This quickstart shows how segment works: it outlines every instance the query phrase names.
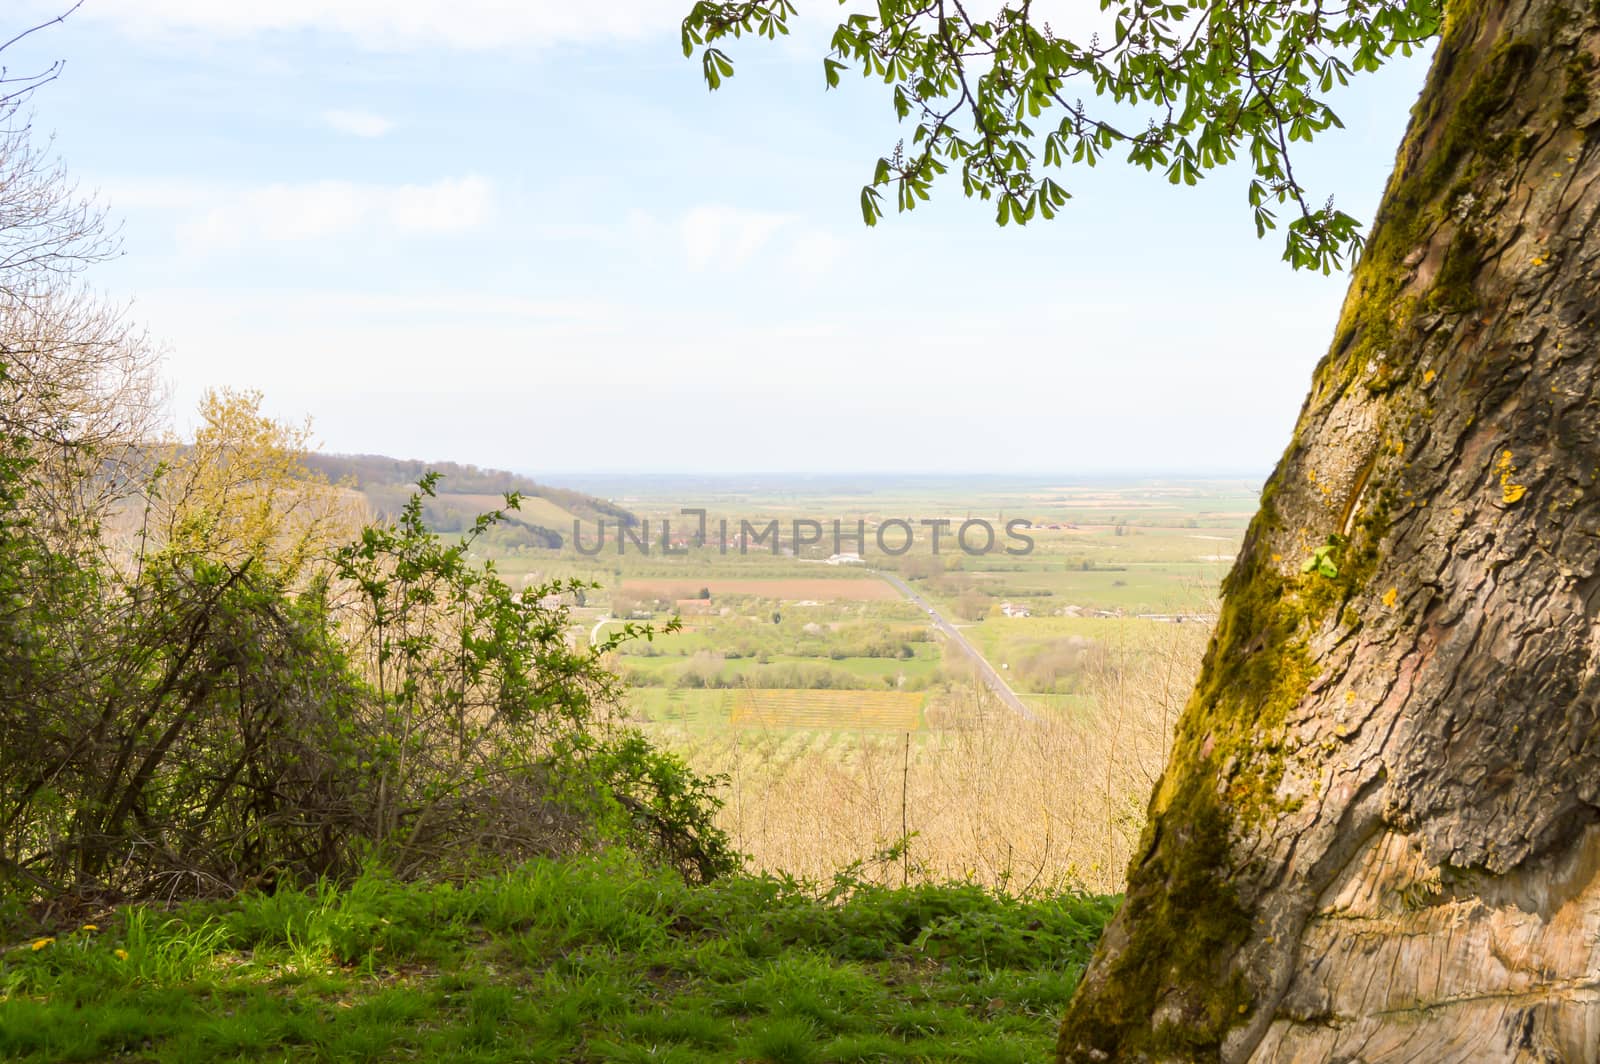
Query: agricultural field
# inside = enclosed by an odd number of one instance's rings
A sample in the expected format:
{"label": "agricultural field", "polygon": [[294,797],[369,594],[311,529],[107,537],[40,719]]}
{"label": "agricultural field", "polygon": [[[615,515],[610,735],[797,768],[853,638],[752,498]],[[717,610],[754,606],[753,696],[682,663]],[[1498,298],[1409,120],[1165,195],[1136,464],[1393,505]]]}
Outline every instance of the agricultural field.
{"label": "agricultural field", "polygon": [[[1215,596],[1257,503],[1257,485],[1243,481],[1060,482],[984,477],[809,478],[801,477],[574,477],[549,478],[638,517],[626,535],[590,516],[559,551],[524,547],[493,553],[500,570],[526,586],[573,578],[595,584],[574,609],[574,639],[596,640],[627,622],[660,627],[674,619],[681,629],[625,644],[613,662],[629,684],[627,714],[646,727],[706,734],[763,727],[785,734],[924,732],[946,718],[922,709],[929,696],[972,690],[977,682],[970,656],[934,625],[933,609],[997,670],[1023,705],[1043,716],[1082,719],[1094,712],[1093,688],[1130,648],[1201,642],[1215,615]],[[911,601],[890,579],[901,579],[922,602]]]}
{"label": "agricultural field", "polygon": [[[564,535],[569,532],[577,514],[547,498],[529,495],[522,497],[515,511],[507,511],[523,521],[551,529]],[[505,509],[505,501],[503,495],[488,493],[447,493],[441,493],[441,498],[462,508],[469,508],[481,512]]]}
{"label": "agricultural field", "polygon": [[873,577],[834,579],[805,578],[795,579],[732,579],[707,575],[699,579],[674,580],[630,578],[622,580],[621,591],[634,596],[679,601],[694,599],[703,590],[709,593],[706,597],[739,596],[785,602],[804,601],[897,601],[902,597],[891,586]]}
{"label": "agricultural field", "polygon": [[919,729],[925,696],[917,693],[890,691],[873,692],[761,690],[752,688],[739,691],[734,702],[730,723],[734,726],[823,731],[882,731],[911,732]]}
{"label": "agricultural field", "polygon": [[[570,578],[595,583],[573,610],[573,640],[597,640],[630,622],[657,630],[618,649],[611,662],[627,683],[625,716],[698,769],[723,779],[721,824],[757,869],[824,877],[914,833],[907,859],[931,876],[973,877],[995,886],[1088,884],[1115,890],[1138,841],[1146,803],[1214,621],[1217,592],[1257,504],[1257,484],[1238,481],[1032,482],[994,478],[613,478],[546,477],[638,518],[622,544],[611,521],[602,544],[594,518],[561,550],[518,548],[493,552],[499,570],[526,586]],[[960,549],[963,524],[969,545],[988,539],[980,520],[995,532],[995,549],[975,554]],[[1013,701],[1000,697],[972,656],[992,666]],[[744,526],[763,532],[776,520],[779,532],[754,543]],[[704,541],[697,518],[682,509],[706,510]]]}

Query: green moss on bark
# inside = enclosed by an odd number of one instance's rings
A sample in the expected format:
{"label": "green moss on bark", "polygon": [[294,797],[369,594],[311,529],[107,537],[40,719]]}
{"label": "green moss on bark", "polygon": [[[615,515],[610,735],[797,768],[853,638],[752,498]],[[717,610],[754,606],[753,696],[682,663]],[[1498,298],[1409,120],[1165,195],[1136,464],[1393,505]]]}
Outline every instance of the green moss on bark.
{"label": "green moss on bark", "polygon": [[[1250,920],[1227,877],[1230,841],[1228,816],[1203,780],[1191,779],[1163,821],[1171,837],[1152,840],[1124,904],[1127,924],[1135,934],[1107,974],[1112,992],[1096,994],[1087,1008],[1076,1010],[1063,1032],[1058,1051],[1064,1061],[1083,1048],[1113,1056],[1133,1052],[1192,1057],[1216,1047],[1227,1030],[1249,1011],[1250,994],[1241,975],[1227,972],[1218,961],[1234,952],[1249,934]],[[1140,889],[1141,884],[1158,884],[1160,889]]]}
{"label": "green moss on bark", "polygon": [[1248,1017],[1254,1005],[1250,983],[1234,963],[1254,924],[1238,885],[1252,873],[1233,861],[1233,837],[1294,806],[1278,793],[1292,756],[1285,746],[1286,724],[1317,676],[1308,641],[1327,624],[1348,621],[1351,601],[1366,586],[1379,560],[1387,509],[1383,503],[1357,520],[1350,540],[1334,536],[1329,545],[1338,575],[1314,572],[1285,577],[1282,562],[1268,557],[1266,531],[1279,525],[1271,484],[1241,560],[1224,586],[1224,607],[1196,689],[1182,719],[1168,768],[1152,804],[1150,823],[1130,877],[1121,924],[1128,936],[1094,991],[1072,1007],[1058,1048],[1062,1061],[1075,1060],[1083,1050],[1111,1055],[1201,1059],[1215,1054],[1228,1031]]}
{"label": "green moss on bark", "polygon": [[1566,84],[1562,99],[1562,119],[1570,125],[1588,110],[1590,99],[1589,79],[1596,65],[1596,59],[1587,52],[1579,51],[1569,60],[1566,67]]}
{"label": "green moss on bark", "polygon": [[[1463,90],[1449,78],[1417,103],[1417,119],[1388,188],[1382,209],[1354,277],[1334,345],[1316,373],[1320,382],[1334,377],[1346,385],[1365,377],[1371,391],[1386,392],[1406,380],[1411,368],[1394,357],[1397,352],[1415,347],[1417,318],[1421,312],[1467,313],[1478,305],[1473,284],[1483,264],[1482,247],[1466,216],[1481,178],[1526,157],[1533,139],[1521,128],[1489,133],[1511,96],[1516,80],[1532,68],[1540,52],[1527,42],[1503,42],[1489,54]],[[1421,296],[1411,288],[1416,264],[1437,231],[1446,225],[1457,228],[1431,287]],[[1448,114],[1442,123],[1425,119]],[[1430,135],[1438,138],[1434,145],[1425,142]]]}
{"label": "green moss on bark", "polygon": [[1474,309],[1479,302],[1471,284],[1481,268],[1483,248],[1477,233],[1470,226],[1463,226],[1458,232],[1446,252],[1445,257],[1434,287],[1429,294],[1427,302],[1428,308],[1448,313],[1465,313]]}

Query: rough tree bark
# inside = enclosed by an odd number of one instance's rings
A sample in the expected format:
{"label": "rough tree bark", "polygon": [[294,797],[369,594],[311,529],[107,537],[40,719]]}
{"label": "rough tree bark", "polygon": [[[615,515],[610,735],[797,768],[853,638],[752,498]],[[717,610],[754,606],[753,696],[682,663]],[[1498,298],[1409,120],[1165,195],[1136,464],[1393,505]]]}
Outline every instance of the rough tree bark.
{"label": "rough tree bark", "polygon": [[1060,1036],[1062,1061],[1173,1059],[1372,1061],[1600,1060],[1600,381],[1600,124],[1600,5],[1584,0],[1474,0],[1455,4],[1333,341],[1226,586],[1224,611],[1157,794],[1126,897],[1074,1001]]}

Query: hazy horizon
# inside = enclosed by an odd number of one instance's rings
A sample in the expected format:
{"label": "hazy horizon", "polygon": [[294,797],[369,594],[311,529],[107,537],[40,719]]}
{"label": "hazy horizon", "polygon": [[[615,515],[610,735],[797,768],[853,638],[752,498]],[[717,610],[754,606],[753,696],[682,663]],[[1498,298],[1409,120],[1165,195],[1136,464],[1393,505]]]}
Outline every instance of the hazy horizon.
{"label": "hazy horizon", "polygon": [[[828,20],[803,13],[791,40],[737,42],[738,76],[713,95],[679,49],[676,0],[646,0],[578,17],[566,4],[478,5],[471,19],[446,0],[399,0],[323,18],[319,8],[98,0],[15,45],[18,68],[65,58],[64,75],[34,96],[35,121],[74,177],[122,220],[127,255],[95,271],[95,282],[169,349],[165,370],[178,431],[192,428],[197,397],[208,387],[260,388],[273,416],[311,419],[327,451],[418,454],[500,468],[606,471],[697,469],[1186,472],[1266,469],[1278,458],[1334,326],[1348,278],[1294,272],[1281,261],[1281,231],[1256,239],[1238,165],[1185,189],[1115,161],[1060,176],[1074,196],[1054,222],[998,229],[991,204],[965,201],[956,182],[939,187],[931,204],[864,229],[856,200],[875,160],[904,135],[877,84],[857,78],[823,91]],[[1419,54],[1334,94],[1346,126],[1305,147],[1295,162],[1316,196],[1370,220],[1426,63]],[[1057,4],[1058,26],[1104,16]],[[23,0],[22,15],[55,16],[52,0]]]}

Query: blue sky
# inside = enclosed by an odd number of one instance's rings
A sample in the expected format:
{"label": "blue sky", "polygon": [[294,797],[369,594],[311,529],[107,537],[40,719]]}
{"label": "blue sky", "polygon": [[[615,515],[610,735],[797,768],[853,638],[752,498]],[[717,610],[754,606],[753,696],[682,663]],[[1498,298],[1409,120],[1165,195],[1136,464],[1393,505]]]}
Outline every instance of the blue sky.
{"label": "blue sky", "polygon": [[[525,0],[90,0],[63,25],[33,36],[6,58],[13,70],[65,58],[65,74],[34,98],[35,119],[76,177],[122,220],[127,255],[96,273],[94,284],[124,300],[164,345],[175,423],[182,429],[206,386],[259,387],[276,415],[312,418],[325,449],[464,461],[549,474],[570,471],[1265,472],[1281,451],[1337,312],[1346,278],[1291,273],[1276,237],[1256,241],[1240,173],[1217,173],[1192,190],[1120,165],[1066,173],[1075,198],[1052,224],[996,229],[991,210],[947,186],[931,206],[865,230],[855,204],[862,182],[900,134],[879,85],[853,82],[825,94],[820,63],[833,3],[806,4],[795,40],[738,44],[739,76],[712,95],[678,49],[676,25],[687,0],[615,0],[601,5]],[[1359,82],[1336,102],[1348,128],[1308,151],[1297,168],[1357,217],[1370,218],[1426,67],[1419,56]],[[20,21],[56,10],[46,0],[23,0]],[[1058,0],[1067,24],[1094,5]]]}

